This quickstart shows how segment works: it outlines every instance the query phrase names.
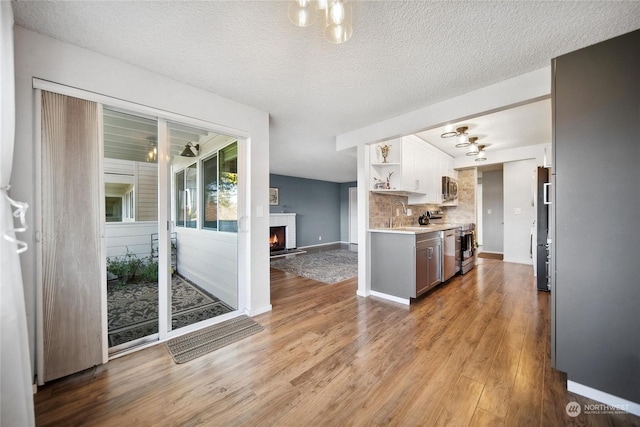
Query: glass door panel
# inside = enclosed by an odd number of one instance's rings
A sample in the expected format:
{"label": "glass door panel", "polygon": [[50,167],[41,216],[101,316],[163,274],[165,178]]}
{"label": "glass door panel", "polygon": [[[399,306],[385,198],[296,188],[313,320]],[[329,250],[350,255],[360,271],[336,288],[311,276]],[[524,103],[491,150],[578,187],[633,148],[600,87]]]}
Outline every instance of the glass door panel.
{"label": "glass door panel", "polygon": [[170,144],[171,196],[171,235],[173,239],[172,250],[175,264],[172,269],[170,302],[172,330],[208,320],[236,310],[238,306],[237,261],[238,198],[237,138],[174,122],[167,122]]}
{"label": "glass door panel", "polygon": [[158,129],[156,120],[105,108],[103,110],[104,147],[105,225],[105,244],[106,248],[108,333],[109,352],[114,353],[136,345],[155,340],[158,336],[158,191],[157,139]]}

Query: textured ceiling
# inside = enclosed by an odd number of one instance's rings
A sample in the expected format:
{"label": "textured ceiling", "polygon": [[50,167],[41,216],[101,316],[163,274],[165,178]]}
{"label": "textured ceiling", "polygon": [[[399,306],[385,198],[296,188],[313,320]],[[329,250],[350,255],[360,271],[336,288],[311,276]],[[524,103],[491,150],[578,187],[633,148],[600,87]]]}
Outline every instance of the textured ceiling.
{"label": "textured ceiling", "polygon": [[16,24],[23,27],[124,61],[260,109],[270,113],[270,169],[272,173],[342,182],[356,180],[356,161],[354,151],[335,152],[335,136],[509,78],[549,65],[552,57],[640,28],[640,2],[608,1],[599,2],[477,1],[353,1],[353,38],[342,45],[331,45],[322,38],[320,25],[302,29],[294,26],[287,19],[288,2],[270,1],[191,1],[43,2],[13,1]]}

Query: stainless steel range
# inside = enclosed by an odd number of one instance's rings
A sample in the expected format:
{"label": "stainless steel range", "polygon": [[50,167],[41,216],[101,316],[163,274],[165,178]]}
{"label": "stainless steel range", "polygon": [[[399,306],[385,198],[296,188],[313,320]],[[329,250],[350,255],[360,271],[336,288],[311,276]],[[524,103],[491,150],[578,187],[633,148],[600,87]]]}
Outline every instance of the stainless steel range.
{"label": "stainless steel range", "polygon": [[465,274],[475,267],[475,224],[471,223],[461,224],[460,228],[458,228],[458,236],[460,239],[460,273]]}

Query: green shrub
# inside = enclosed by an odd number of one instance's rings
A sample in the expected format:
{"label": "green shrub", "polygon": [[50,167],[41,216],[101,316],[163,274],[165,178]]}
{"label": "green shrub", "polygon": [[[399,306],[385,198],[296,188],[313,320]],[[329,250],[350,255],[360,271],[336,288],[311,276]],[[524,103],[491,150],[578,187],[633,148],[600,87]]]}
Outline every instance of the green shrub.
{"label": "green shrub", "polygon": [[158,262],[154,261],[152,257],[148,257],[147,262],[140,267],[139,274],[140,279],[145,282],[158,282]]}
{"label": "green shrub", "polygon": [[136,255],[127,249],[126,254],[120,257],[107,257],[107,271],[117,277],[118,283],[120,285],[124,285],[133,281],[143,263]]}

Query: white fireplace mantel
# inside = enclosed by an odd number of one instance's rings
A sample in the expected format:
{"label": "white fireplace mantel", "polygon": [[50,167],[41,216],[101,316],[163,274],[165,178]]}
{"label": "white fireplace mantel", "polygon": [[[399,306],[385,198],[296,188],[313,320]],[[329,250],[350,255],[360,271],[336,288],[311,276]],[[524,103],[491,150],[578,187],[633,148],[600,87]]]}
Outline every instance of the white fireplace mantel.
{"label": "white fireplace mantel", "polygon": [[294,249],[297,247],[296,238],[296,213],[270,213],[270,227],[281,226],[286,226],[286,249]]}

